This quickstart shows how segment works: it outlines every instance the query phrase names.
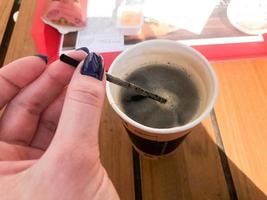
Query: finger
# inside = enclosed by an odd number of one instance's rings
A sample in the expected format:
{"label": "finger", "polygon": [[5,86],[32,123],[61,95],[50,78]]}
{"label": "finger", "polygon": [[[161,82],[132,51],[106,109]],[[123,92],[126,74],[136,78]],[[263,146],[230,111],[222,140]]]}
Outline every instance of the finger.
{"label": "finger", "polygon": [[[17,143],[25,145],[28,145],[31,141],[37,128],[38,122],[40,115],[49,104],[61,93],[64,88],[69,82],[74,71],[74,68],[58,60],[53,63],[44,71],[42,75],[28,86],[15,97],[8,105],[0,122],[0,139],[6,141],[10,143]],[[73,57],[78,60],[82,60],[87,54],[83,51],[76,51],[69,54]]]}
{"label": "finger", "polygon": [[44,152],[41,150],[32,148],[27,146],[15,145],[9,144],[5,142],[0,142],[0,153],[1,151],[0,157],[0,161],[12,161],[23,160],[36,159],[40,158],[43,154]]}
{"label": "finger", "polygon": [[25,160],[21,161],[1,161],[0,164],[0,175],[6,175],[15,174],[23,171],[27,169],[32,166],[32,165],[36,163],[37,160]]}
{"label": "finger", "polygon": [[38,128],[31,143],[31,146],[42,150],[46,150],[52,140],[57,127],[58,123],[61,113],[66,93],[65,89],[58,98],[51,104],[49,106],[44,112],[40,118]]}
{"label": "finger", "polygon": [[[56,151],[55,155],[59,152],[68,155],[78,153],[79,155],[74,156],[76,160],[84,155],[91,159],[98,159],[99,155],[98,142],[98,132],[105,93],[105,78],[100,77],[103,75],[103,64],[96,64],[92,63],[94,59],[90,55],[86,57],[83,63],[80,64],[76,70],[68,88],[62,112],[57,129],[56,134],[48,150],[48,153],[55,154],[52,152]],[[74,157],[69,156],[69,160]]]}
{"label": "finger", "polygon": [[28,56],[30,57],[25,57],[17,60],[5,66],[0,69],[0,109],[12,99],[19,91],[38,77],[39,77],[41,73],[45,70],[46,66],[46,63],[39,57],[35,56]]}

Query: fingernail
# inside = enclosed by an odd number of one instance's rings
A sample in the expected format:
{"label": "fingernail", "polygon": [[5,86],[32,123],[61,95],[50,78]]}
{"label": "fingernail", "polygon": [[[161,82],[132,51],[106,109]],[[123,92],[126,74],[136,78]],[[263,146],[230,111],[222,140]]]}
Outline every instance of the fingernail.
{"label": "fingernail", "polygon": [[49,59],[46,55],[40,54],[38,54],[34,55],[40,58],[47,64],[49,60]]}
{"label": "fingernail", "polygon": [[90,53],[89,49],[86,47],[82,47],[77,49],[76,50],[76,51],[81,50],[87,53],[88,55]]}
{"label": "fingernail", "polygon": [[81,74],[90,76],[95,78],[99,80],[102,80],[104,71],[103,61],[101,57],[94,53],[89,53],[89,54],[85,59],[83,65],[81,69]]}

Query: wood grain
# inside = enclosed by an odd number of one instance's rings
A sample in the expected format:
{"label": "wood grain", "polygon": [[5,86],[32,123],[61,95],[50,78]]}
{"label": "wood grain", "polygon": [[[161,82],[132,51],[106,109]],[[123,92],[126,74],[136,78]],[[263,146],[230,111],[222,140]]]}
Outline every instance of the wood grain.
{"label": "wood grain", "polygon": [[9,63],[14,60],[18,58],[26,56],[35,54],[36,50],[31,36],[31,28],[33,20],[36,5],[37,1],[22,0],[17,21],[15,25],[9,45],[7,53],[5,60],[5,64]]}
{"label": "wood grain", "polygon": [[257,59],[233,61],[214,63],[213,66],[215,67],[219,81],[219,96],[216,108],[215,110],[219,126],[225,149],[230,164],[230,168],[233,176],[239,199],[267,199],[267,151],[267,76],[267,59]]}
{"label": "wood grain", "polygon": [[213,131],[210,118],[207,118],[202,124],[198,126],[189,134],[181,145],[173,154],[165,158],[157,160],[151,160],[141,156],[141,165],[143,189],[143,199],[148,200],[152,199],[155,200],[175,200],[179,199],[183,200],[200,200],[204,199],[223,200],[229,199],[227,187],[222,169]]}
{"label": "wood grain", "polygon": [[7,23],[9,19],[12,8],[14,1],[15,0],[1,0],[0,3],[0,45],[1,45],[3,37],[4,34],[6,29]]}
{"label": "wood grain", "polygon": [[134,199],[134,184],[133,175],[132,152],[132,148],[125,129],[116,113],[112,109],[106,100],[102,116],[102,119],[100,129],[100,144],[101,156],[102,162],[108,173],[110,177],[122,200],[130,200]]}

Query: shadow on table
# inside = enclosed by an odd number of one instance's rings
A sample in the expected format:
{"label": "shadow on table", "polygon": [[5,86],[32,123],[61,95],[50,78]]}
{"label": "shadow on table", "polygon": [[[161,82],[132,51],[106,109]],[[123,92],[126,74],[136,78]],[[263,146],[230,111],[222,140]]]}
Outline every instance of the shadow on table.
{"label": "shadow on table", "polygon": [[140,188],[135,188],[136,192],[142,194],[136,194],[137,199],[148,199],[154,200],[163,199],[161,200],[184,199],[186,200],[193,199],[199,200],[204,199],[210,199],[214,200],[219,199],[223,200],[226,199],[236,200],[234,199],[247,200],[266,200],[267,198],[266,194],[255,185],[250,178],[245,175],[227,156],[224,152],[224,150],[218,147],[210,136],[208,132],[202,124],[201,124],[189,134],[181,145],[170,155],[164,158],[157,160],[152,160],[143,156],[140,156],[141,182],[135,186]]}

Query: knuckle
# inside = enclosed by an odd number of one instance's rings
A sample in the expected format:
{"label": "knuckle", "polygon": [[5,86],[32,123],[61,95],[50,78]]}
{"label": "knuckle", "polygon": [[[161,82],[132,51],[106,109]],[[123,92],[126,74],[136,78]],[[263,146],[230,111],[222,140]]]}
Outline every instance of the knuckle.
{"label": "knuckle", "polygon": [[44,118],[40,120],[40,125],[41,123],[43,127],[48,131],[54,133],[56,131],[57,127],[57,123],[54,121],[47,119]]}
{"label": "knuckle", "polygon": [[59,86],[63,87],[67,84],[59,78],[61,78],[60,74],[61,76],[61,72],[53,71],[53,73],[48,70],[47,69],[46,74],[47,76],[50,81],[55,83],[56,84],[61,85]]}
{"label": "knuckle", "polygon": [[90,84],[76,83],[78,84],[74,84],[68,89],[70,89],[68,93],[68,98],[72,100],[77,101],[80,103],[81,103],[97,107],[100,107],[102,104],[104,97],[105,94],[103,86],[99,84]]}
{"label": "knuckle", "polygon": [[42,108],[43,107],[41,102],[33,100],[28,101],[24,100],[20,100],[18,101],[13,103],[19,107],[23,108],[25,111],[32,115],[36,115],[36,116],[40,115]]}

